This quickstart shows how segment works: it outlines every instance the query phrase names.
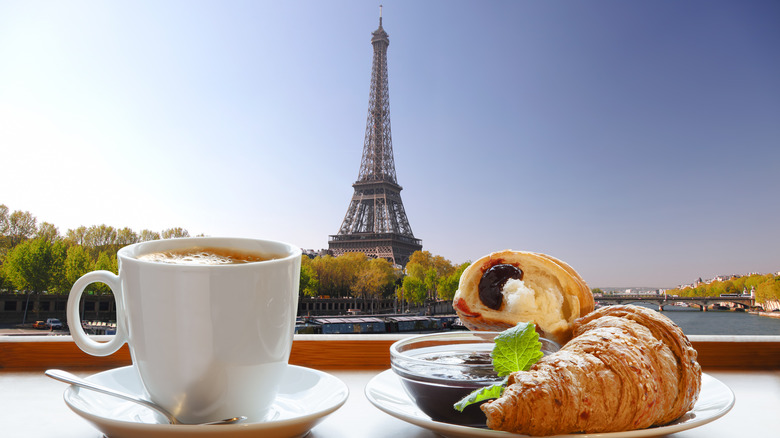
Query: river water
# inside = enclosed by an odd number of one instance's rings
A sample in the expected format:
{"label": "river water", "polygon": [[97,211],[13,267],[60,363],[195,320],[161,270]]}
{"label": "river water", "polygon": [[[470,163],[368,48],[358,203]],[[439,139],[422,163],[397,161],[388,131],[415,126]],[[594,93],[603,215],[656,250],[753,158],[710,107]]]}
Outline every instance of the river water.
{"label": "river water", "polygon": [[709,310],[705,312],[700,311],[696,308],[682,308],[666,305],[662,314],[673,320],[683,331],[687,335],[780,335],[780,319],[752,314],[746,312],[724,311],[717,311]]}

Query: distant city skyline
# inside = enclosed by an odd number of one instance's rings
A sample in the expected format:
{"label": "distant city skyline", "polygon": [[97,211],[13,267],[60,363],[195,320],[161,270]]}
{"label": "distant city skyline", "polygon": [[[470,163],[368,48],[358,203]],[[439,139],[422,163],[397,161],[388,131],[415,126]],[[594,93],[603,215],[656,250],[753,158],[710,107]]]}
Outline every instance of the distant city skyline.
{"label": "distant city skyline", "polygon": [[[780,4],[773,1],[636,1],[546,2],[407,1],[383,2],[383,26],[391,38],[388,53],[390,106],[396,170],[411,228],[426,250],[459,264],[505,248],[549,253],[571,264],[592,287],[671,287],[715,275],[780,271],[780,205],[778,201],[780,150]],[[339,230],[359,169],[365,126],[372,51],[369,39],[379,20],[379,5],[362,2],[157,2],[109,3],[94,1],[39,4],[13,0],[0,3],[0,202],[13,210],[24,210],[61,229],[101,224],[137,230],[182,227],[194,234],[274,238],[312,249],[327,248],[327,238]]]}

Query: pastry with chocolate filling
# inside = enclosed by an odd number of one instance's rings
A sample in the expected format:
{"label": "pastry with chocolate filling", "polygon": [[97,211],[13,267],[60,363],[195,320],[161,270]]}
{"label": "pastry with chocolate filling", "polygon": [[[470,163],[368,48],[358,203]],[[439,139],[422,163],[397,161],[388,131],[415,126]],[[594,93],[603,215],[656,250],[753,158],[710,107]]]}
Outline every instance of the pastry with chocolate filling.
{"label": "pastry with chocolate filling", "polygon": [[526,372],[517,372],[510,375],[507,387],[499,399],[480,405],[487,417],[487,426],[492,429],[537,436],[577,433],[602,433],[634,430],[667,424],[679,418],[693,408],[701,389],[701,369],[696,359],[698,355],[680,328],[662,314],[640,306],[625,305],[601,308],[578,320],[574,328],[574,338],[559,351],[544,357]]}
{"label": "pastry with chocolate filling", "polygon": [[566,263],[548,255],[538,253],[507,250],[483,256],[467,268],[461,276],[459,286],[453,300],[453,306],[464,325],[471,330],[500,331],[514,326],[520,322],[533,322],[542,336],[562,344],[571,339],[574,320],[594,310],[594,300],[591,292],[584,280]]}

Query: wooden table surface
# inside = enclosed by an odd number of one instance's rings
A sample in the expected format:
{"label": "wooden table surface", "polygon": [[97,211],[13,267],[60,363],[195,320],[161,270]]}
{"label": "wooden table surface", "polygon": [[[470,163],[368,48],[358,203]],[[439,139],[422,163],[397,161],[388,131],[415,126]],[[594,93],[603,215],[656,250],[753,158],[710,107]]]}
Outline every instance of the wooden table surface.
{"label": "wooden table surface", "polygon": [[[101,434],[88,423],[69,409],[65,404],[62,397],[66,385],[45,377],[41,370],[22,370],[0,371],[0,437],[100,438]],[[697,428],[671,435],[677,438],[760,437],[780,437],[780,370],[761,370],[727,371],[706,371],[730,387],[736,395],[736,406],[722,418]],[[369,380],[379,373],[382,369],[353,369],[349,370],[326,370],[345,382],[351,392],[344,406],[316,426],[309,434],[310,438],[380,437],[433,438],[439,436],[432,432],[390,416],[374,407],[365,397],[364,389]],[[88,370],[70,370],[83,377],[99,371],[93,368]]]}

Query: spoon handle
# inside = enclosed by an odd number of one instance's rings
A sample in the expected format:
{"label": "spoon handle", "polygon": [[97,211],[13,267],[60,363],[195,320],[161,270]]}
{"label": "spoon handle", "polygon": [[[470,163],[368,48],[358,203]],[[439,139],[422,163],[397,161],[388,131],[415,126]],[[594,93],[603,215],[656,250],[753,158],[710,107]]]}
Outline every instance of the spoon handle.
{"label": "spoon handle", "polygon": [[145,399],[93,383],[78,377],[64,370],[51,369],[44,372],[47,376],[57,380],[101,393],[117,397],[136,403],[140,404],[161,414],[172,424],[179,424],[178,420],[171,414],[161,407]]}

